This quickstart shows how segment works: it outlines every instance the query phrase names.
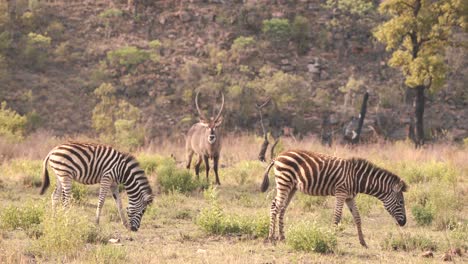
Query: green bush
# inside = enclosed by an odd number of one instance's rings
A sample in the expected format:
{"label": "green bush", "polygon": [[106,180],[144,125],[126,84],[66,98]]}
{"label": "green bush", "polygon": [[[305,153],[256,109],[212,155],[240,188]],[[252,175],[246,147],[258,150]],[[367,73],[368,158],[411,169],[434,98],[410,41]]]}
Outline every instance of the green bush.
{"label": "green bush", "polygon": [[86,243],[95,242],[100,231],[89,221],[87,216],[76,210],[78,208],[71,208],[67,210],[58,210],[54,213],[49,211],[45,215],[43,223],[43,235],[39,239],[32,242],[31,248],[31,252],[38,256],[45,257],[70,256],[75,255],[82,251],[83,248]]}
{"label": "green bush", "polygon": [[0,105],[0,137],[4,137],[8,140],[19,141],[23,139],[27,123],[26,117],[20,115],[12,109],[7,108],[6,102],[2,102]]}
{"label": "green bush", "polygon": [[157,172],[158,176],[157,181],[161,188],[164,193],[169,193],[174,191],[184,193],[188,193],[193,191],[199,187],[203,187],[202,183],[193,179],[193,176],[191,172],[185,169],[180,169],[173,165],[169,164],[165,164],[158,167]]}
{"label": "green bush", "polygon": [[114,8],[110,8],[101,12],[98,16],[101,18],[105,18],[120,17],[123,15],[123,11],[122,11],[119,9]]}
{"label": "green bush", "polygon": [[286,238],[286,243],[291,247],[296,250],[309,252],[326,253],[331,253],[336,250],[337,240],[336,236],[333,232],[326,230],[322,230],[317,227],[316,223],[304,222],[292,227],[288,232]]}
{"label": "green bush", "polygon": [[263,23],[262,31],[272,43],[278,45],[287,46],[287,42],[291,36],[291,26],[288,20],[286,19],[275,18],[268,20],[264,20]]}
{"label": "green bush", "polygon": [[389,250],[397,250],[410,251],[418,249],[419,250],[437,250],[438,246],[436,242],[435,242],[429,237],[422,235],[412,235],[409,233],[401,234],[397,234],[389,233],[382,243],[382,248]]}
{"label": "green bush", "polygon": [[202,209],[196,221],[196,222],[203,230],[209,234],[218,235],[247,235],[255,237],[265,237],[268,235],[269,227],[269,218],[267,215],[261,216],[241,216],[232,214],[226,215],[217,200],[217,191],[211,187],[204,192],[205,197],[209,202],[209,207]]}
{"label": "green bush", "polygon": [[88,188],[86,185],[78,183],[74,181],[72,183],[72,199],[74,203],[81,204],[86,202],[88,198]]}
{"label": "green bush", "polygon": [[126,46],[128,47],[123,47],[107,53],[107,58],[112,66],[117,66],[121,65],[123,66],[130,67],[135,66],[142,63],[148,59],[149,59],[150,55],[147,51],[145,51],[133,46]]}
{"label": "green bush", "polygon": [[310,39],[309,41],[310,29],[310,24],[307,18],[306,18],[302,16],[296,16],[292,24],[291,25],[291,34],[292,38],[296,44],[299,54],[304,54],[308,51],[309,47]]}
{"label": "green bush", "polygon": [[429,207],[431,206],[422,206],[418,204],[414,206],[413,206],[411,210],[412,214],[418,225],[424,226],[429,225],[433,222],[434,215],[432,208]]}
{"label": "green bush", "polygon": [[27,37],[25,50],[24,48],[23,53],[24,58],[27,63],[27,65],[35,69],[41,69],[46,65],[48,57],[49,50],[51,43],[51,38],[43,35],[30,32]]}
{"label": "green bush", "polygon": [[19,207],[10,205],[0,210],[0,225],[1,229],[8,230],[14,230],[18,228],[28,231],[29,229],[33,229],[37,226],[41,224],[44,214],[44,209],[42,205],[29,203]]}
{"label": "green bush", "polygon": [[48,26],[46,30],[48,36],[50,36],[53,40],[57,40],[61,39],[65,31],[65,28],[63,24],[57,21],[52,21]]}

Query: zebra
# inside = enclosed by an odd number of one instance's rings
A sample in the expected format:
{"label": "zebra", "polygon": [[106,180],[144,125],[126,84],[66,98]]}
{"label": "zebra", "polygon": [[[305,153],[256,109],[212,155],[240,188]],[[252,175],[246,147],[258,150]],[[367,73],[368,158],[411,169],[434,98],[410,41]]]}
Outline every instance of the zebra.
{"label": "zebra", "polygon": [[297,190],[309,195],[324,196],[331,195],[336,197],[336,201],[334,213],[334,224],[337,225],[341,220],[343,206],[345,202],[353,216],[361,246],[367,247],[361,228],[361,220],[355,200],[357,194],[362,193],[374,196],[383,202],[385,208],[401,227],[406,224],[406,216],[403,193],[408,189],[407,184],[396,175],[384,169],[378,167],[365,159],[358,158],[344,159],[328,155],[300,150],[289,150],[278,155],[267,167],[260,190],[265,193],[269,185],[269,172],[273,165],[276,183],[276,196],[271,203],[269,235],[267,240],[274,241],[276,219],[279,212],[279,240],[284,240],[284,225],[283,220],[286,209]]}
{"label": "zebra", "polygon": [[[40,195],[44,194],[50,184],[49,176],[47,167],[49,163],[55,174],[57,179],[55,189],[52,195],[52,207],[55,208],[59,199],[63,196],[62,202],[64,207],[68,206],[71,195],[72,180],[88,185],[100,183],[99,198],[96,213],[96,224],[99,224],[100,215],[107,193],[110,190],[117,205],[121,220],[124,226],[132,231],[137,231],[140,226],[142,217],[148,205],[151,204],[153,199],[152,190],[143,170],[139,167],[139,163],[132,155],[121,152],[109,146],[97,144],[74,142],[70,142],[58,146],[51,150],[43,161],[42,180],[43,178]],[[122,202],[119,193],[119,184],[123,184],[127,193],[129,200],[127,212],[130,223],[129,226],[122,208]]]}

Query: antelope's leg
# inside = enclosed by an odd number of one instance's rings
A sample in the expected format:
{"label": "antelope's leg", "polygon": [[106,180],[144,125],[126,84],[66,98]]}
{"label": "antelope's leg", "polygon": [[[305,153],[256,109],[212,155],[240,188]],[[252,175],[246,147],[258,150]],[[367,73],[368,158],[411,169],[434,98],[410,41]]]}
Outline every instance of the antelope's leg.
{"label": "antelope's leg", "polygon": [[61,177],[62,193],[62,199],[63,207],[67,208],[69,205],[70,200],[72,195],[72,179],[69,177]]}
{"label": "antelope's leg", "polygon": [[100,185],[99,195],[97,208],[96,213],[96,224],[99,224],[100,216],[101,211],[106,197],[107,193],[110,189],[112,182],[113,181],[109,178],[111,177],[103,176],[101,180]]}
{"label": "antelope's leg", "polygon": [[367,248],[367,245],[364,239],[364,238],[361,227],[361,220],[358,209],[356,205],[355,200],[353,197],[352,199],[348,199],[347,198],[346,203],[350,211],[353,216],[354,222],[355,222],[358,233],[359,239],[361,245]]}
{"label": "antelope's leg", "polygon": [[334,213],[334,224],[337,225],[338,225],[341,220],[342,216],[342,211],[344,203],[347,198],[346,195],[342,194],[336,194],[336,203]]}
{"label": "antelope's leg", "polygon": [[220,182],[218,172],[218,170],[219,156],[215,156],[214,159],[214,164],[213,166],[216,179],[216,183],[217,185],[221,185]]}
{"label": "antelope's leg", "polygon": [[287,197],[287,199],[283,207],[280,208],[279,219],[279,240],[283,240],[285,239],[284,230],[284,224],[283,220],[284,218],[285,212],[289,204],[296,192],[297,188],[295,186],[289,193]]}
{"label": "antelope's leg", "polygon": [[203,157],[205,165],[206,173],[206,177],[208,183],[209,181],[209,172],[210,168],[209,161],[209,157],[206,155],[203,156]]}
{"label": "antelope's leg", "polygon": [[119,214],[122,222],[125,227],[128,228],[128,223],[125,215],[123,210],[121,198],[119,192],[118,184],[114,182],[111,185],[111,189],[113,197],[116,203]]}
{"label": "antelope's leg", "polygon": [[190,149],[191,150],[187,150],[187,154],[186,157],[187,161],[186,168],[189,169],[190,169],[190,167],[192,159],[194,152],[194,151]]}
{"label": "antelope's leg", "polygon": [[200,155],[198,155],[198,159],[196,164],[195,165],[195,171],[197,178],[198,180],[199,178],[199,176],[200,166],[202,162],[202,156]]}

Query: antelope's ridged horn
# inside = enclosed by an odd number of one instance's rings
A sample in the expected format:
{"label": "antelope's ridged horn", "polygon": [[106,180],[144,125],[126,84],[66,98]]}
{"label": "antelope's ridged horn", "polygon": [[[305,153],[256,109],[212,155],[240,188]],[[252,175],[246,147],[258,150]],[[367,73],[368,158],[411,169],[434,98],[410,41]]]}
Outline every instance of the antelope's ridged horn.
{"label": "antelope's ridged horn", "polygon": [[198,101],[199,90],[196,95],[195,102],[196,108],[198,112],[199,116],[201,120],[208,120],[202,113],[199,108]]}
{"label": "antelope's ridged horn", "polygon": [[224,105],[224,95],[222,92],[222,102],[221,107],[218,114],[215,119],[215,122],[218,121],[219,117],[220,118]]}

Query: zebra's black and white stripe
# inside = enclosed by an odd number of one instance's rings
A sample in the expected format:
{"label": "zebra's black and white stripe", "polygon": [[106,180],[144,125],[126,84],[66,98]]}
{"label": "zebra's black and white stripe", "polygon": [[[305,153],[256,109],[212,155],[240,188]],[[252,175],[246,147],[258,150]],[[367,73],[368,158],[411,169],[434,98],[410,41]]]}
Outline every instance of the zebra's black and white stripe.
{"label": "zebra's black and white stripe", "polygon": [[362,193],[374,196],[383,202],[385,208],[396,220],[401,227],[406,224],[406,216],[403,193],[407,188],[406,183],[394,174],[386,170],[379,168],[367,160],[355,158],[346,159],[300,150],[291,150],[282,153],[271,162],[266,171],[260,191],[265,192],[269,185],[268,171],[274,166],[274,171],[276,183],[276,196],[272,202],[269,235],[268,239],[274,240],[276,219],[279,212],[279,240],[284,239],[284,225],[283,220],[286,208],[297,190],[310,195],[326,196],[331,195],[336,197],[336,202],[334,214],[334,223],[338,224],[341,220],[343,204],[346,203],[352,214],[356,225],[361,246],[367,246],[362,233],[360,216],[354,199],[358,193]]}
{"label": "zebra's black and white stripe", "polygon": [[[67,206],[71,197],[71,192],[72,180],[88,185],[100,183],[99,198],[96,214],[96,223],[99,223],[99,219],[102,207],[109,189],[110,190],[116,202],[122,222],[125,226],[133,231],[137,231],[140,225],[142,217],[148,204],[152,202],[153,197],[151,187],[145,174],[134,157],[129,154],[121,152],[109,146],[94,144],[71,142],[56,147],[49,152],[43,163],[43,181],[40,193],[42,196],[50,184],[47,167],[48,163],[54,171],[57,179],[55,189],[52,195],[52,204],[54,208],[62,195],[63,206]],[[130,224],[129,227],[122,208],[122,204],[118,188],[118,184],[123,184],[127,193],[129,200],[127,211]]]}

